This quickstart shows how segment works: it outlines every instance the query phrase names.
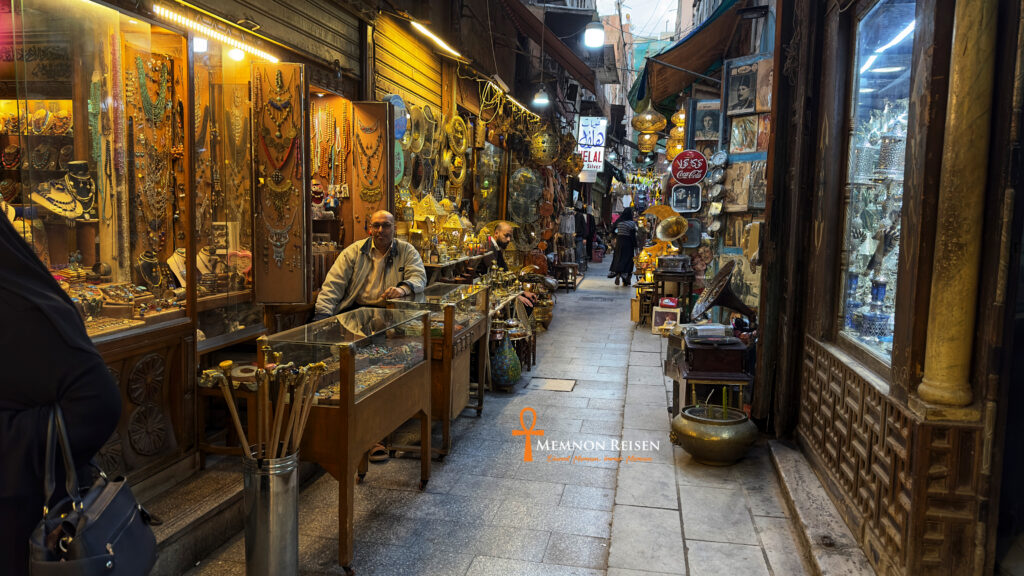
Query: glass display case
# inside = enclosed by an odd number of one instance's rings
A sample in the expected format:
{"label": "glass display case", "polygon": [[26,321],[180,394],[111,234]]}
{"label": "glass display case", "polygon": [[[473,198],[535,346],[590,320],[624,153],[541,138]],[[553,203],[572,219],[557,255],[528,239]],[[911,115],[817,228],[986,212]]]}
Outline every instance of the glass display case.
{"label": "glass display case", "polygon": [[900,246],[900,232],[907,131],[907,114],[916,5],[911,0],[881,0],[857,24],[856,58],[851,110],[852,117],[847,172],[847,202],[843,243],[844,289],[841,297],[843,313],[840,339],[851,341],[887,363],[891,361],[897,274]]}
{"label": "glass display case", "polygon": [[308,417],[300,448],[302,459],[317,462],[339,482],[339,564],[348,568],[352,563],[354,518],[354,479],[358,475],[360,482],[368,471],[368,451],[411,418],[419,418],[422,451],[420,460],[421,488],[425,487],[430,475],[431,438],[430,433],[431,404],[430,363],[425,361],[429,341],[428,314],[423,311],[362,308],[259,339],[258,364],[265,369],[268,363],[294,363],[296,368],[323,361],[327,366]]}
{"label": "glass display case", "polygon": [[297,367],[322,362],[328,367],[317,394],[319,404],[326,405],[337,404],[342,401],[341,382],[344,378],[342,362],[342,357],[349,354],[353,380],[352,396],[356,402],[377,389],[395,380],[426,360],[427,354],[424,344],[422,312],[411,310],[389,310],[373,308],[362,308],[262,338],[264,352],[271,352],[275,363],[294,363]]}
{"label": "glass display case", "polygon": [[[193,221],[197,252],[196,257],[197,327],[205,343],[200,343],[200,351],[216,345],[219,341],[229,341],[241,331],[262,331],[263,306],[254,302],[253,283],[253,247],[252,183],[253,165],[250,144],[251,110],[248,91],[251,72],[251,60],[228,45],[211,38],[193,41],[195,123],[195,215]],[[183,248],[167,258],[171,270],[184,286],[186,258]]]}
{"label": "glass display case", "polygon": [[0,183],[3,199],[15,208],[15,225],[78,306],[90,335],[97,337],[186,315],[186,278],[175,275],[166,262],[179,250],[186,249],[188,159],[183,145],[186,139],[185,120],[189,105],[186,40],[181,35],[93,3],[56,0],[15,2],[6,49],[11,61],[0,73],[0,145],[4,173]]}
{"label": "glass display case", "polygon": [[[436,450],[442,457],[451,450],[450,422],[468,407],[475,409],[478,417],[482,412],[484,397],[482,385],[471,386],[470,377],[471,354],[473,346],[477,347],[477,375],[485,374],[484,362],[487,357],[488,311],[488,288],[483,285],[467,285],[439,283],[430,285],[421,293],[388,301],[388,307],[397,310],[421,310],[429,313],[431,344],[432,415],[434,419],[442,422],[442,445]],[[396,446],[395,449],[407,450],[413,447]],[[475,389],[474,404],[468,404]]]}
{"label": "glass display case", "polygon": [[487,287],[482,285],[471,285],[439,283],[429,285],[420,293],[389,301],[389,307],[400,310],[424,310],[429,312],[432,338],[442,338],[446,332],[446,311],[450,308],[452,313],[451,335],[455,338],[462,336],[466,331],[475,327],[487,317]]}

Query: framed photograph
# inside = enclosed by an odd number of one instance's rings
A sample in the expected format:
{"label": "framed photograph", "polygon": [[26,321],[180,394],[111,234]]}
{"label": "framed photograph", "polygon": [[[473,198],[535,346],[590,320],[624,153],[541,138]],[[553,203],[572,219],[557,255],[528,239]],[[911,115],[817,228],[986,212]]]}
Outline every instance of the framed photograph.
{"label": "framed photograph", "polygon": [[705,147],[710,146],[717,147],[720,140],[721,127],[722,121],[720,100],[691,100],[689,118],[694,119],[688,134],[688,147],[693,150],[699,146]]}
{"label": "framed photograph", "polygon": [[666,308],[657,306],[653,308],[652,321],[652,333],[656,334],[661,333],[659,329],[667,323],[671,322],[675,324],[679,323],[681,308]]}
{"label": "framed photograph", "polygon": [[746,65],[733,65],[729,67],[727,94],[728,100],[727,112],[728,116],[751,114],[756,112],[757,62]]}
{"label": "framed photograph", "polygon": [[752,115],[732,118],[732,125],[729,149],[729,154],[739,154],[753,152],[757,151],[758,120],[758,116]]}
{"label": "framed photograph", "polygon": [[755,161],[750,163],[748,205],[750,209],[764,209],[766,206],[766,190],[767,186],[766,175],[766,161]]}
{"label": "framed photograph", "polygon": [[723,266],[730,260],[736,260],[734,273],[731,278],[731,289],[742,302],[756,311],[759,306],[761,283],[761,270],[752,264],[744,254],[741,252],[737,254],[731,253],[723,253],[719,255],[719,265]]}
{"label": "framed photograph", "polygon": [[724,212],[743,212],[748,210],[749,202],[749,180],[751,165],[749,162],[737,162],[729,165],[726,171],[725,184],[726,192],[724,202]]}
{"label": "framed photograph", "polygon": [[683,213],[691,213],[699,211],[702,205],[701,196],[701,189],[699,185],[688,185],[676,184],[671,188],[670,199],[670,205],[676,212]]}
{"label": "framed photograph", "polygon": [[730,247],[741,247],[741,241],[745,227],[753,221],[753,216],[749,214],[736,213],[728,215],[728,223],[725,229],[724,240],[724,245]]}
{"label": "framed photograph", "polygon": [[770,118],[770,114],[760,114],[758,117],[758,127],[756,145],[756,151],[761,152],[767,152],[771,134]]}
{"label": "framed photograph", "polygon": [[755,104],[756,112],[761,113],[770,112],[771,108],[773,73],[773,62],[771,58],[766,58],[757,62],[757,69],[756,100]]}

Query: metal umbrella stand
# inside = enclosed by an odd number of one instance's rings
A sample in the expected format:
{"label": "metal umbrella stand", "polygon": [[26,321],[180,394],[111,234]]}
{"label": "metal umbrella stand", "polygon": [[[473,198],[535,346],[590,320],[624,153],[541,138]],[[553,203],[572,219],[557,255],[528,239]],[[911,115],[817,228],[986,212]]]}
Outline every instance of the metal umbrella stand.
{"label": "metal umbrella stand", "polygon": [[[219,386],[222,390],[241,444],[250,448],[243,455],[243,492],[246,574],[250,576],[284,576],[298,574],[298,529],[299,447],[314,399],[319,376],[326,370],[326,365],[319,363],[296,369],[292,363],[257,369],[257,417],[256,444],[249,444],[234,402],[229,375],[232,363],[227,360],[219,366],[220,370],[206,370],[202,375],[200,385]],[[277,387],[276,403],[271,404],[271,382]]]}

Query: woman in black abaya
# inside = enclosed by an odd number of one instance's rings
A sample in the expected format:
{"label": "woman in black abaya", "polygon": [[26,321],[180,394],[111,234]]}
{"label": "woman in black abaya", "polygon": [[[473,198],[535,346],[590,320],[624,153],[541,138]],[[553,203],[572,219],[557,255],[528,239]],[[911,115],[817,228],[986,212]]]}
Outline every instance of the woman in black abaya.
{"label": "woman in black abaya", "polygon": [[615,226],[615,243],[614,256],[610,268],[610,274],[614,276],[616,285],[620,285],[620,279],[625,286],[631,285],[631,278],[634,267],[633,259],[635,255],[637,246],[637,226],[633,218],[633,211],[631,207],[627,207],[622,212]]}
{"label": "woman in black abaya", "polygon": [[28,541],[32,530],[42,517],[43,491],[44,442],[49,415],[53,406],[59,404],[63,412],[81,482],[88,483],[92,476],[85,467],[114,431],[120,418],[121,402],[119,389],[87,334],[82,320],[70,299],[6,217],[0,214],[0,314],[4,327],[0,332],[0,348],[6,361],[0,368],[0,450],[5,464],[0,474],[0,563],[5,573],[20,576],[28,573]]}

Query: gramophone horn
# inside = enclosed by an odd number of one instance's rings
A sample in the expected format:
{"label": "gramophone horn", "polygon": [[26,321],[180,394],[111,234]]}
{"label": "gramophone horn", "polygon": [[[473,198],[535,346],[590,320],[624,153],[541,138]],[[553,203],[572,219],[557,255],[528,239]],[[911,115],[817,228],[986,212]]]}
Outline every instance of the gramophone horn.
{"label": "gramophone horn", "polygon": [[658,240],[667,242],[671,242],[685,235],[688,228],[688,223],[686,219],[680,216],[674,216],[663,220],[657,225],[655,235]]}
{"label": "gramophone horn", "polygon": [[746,305],[732,291],[730,285],[731,276],[735,267],[735,260],[731,260],[724,265],[705,289],[692,309],[691,318],[696,318],[702,315],[714,306],[725,306],[748,317],[756,325],[756,313]]}

